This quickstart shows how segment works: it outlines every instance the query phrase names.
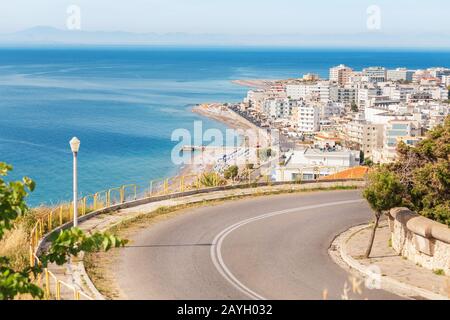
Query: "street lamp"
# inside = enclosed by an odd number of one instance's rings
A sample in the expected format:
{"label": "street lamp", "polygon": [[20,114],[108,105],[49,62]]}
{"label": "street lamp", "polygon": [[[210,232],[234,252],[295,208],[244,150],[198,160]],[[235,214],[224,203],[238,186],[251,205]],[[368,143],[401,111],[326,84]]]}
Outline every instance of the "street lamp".
{"label": "street lamp", "polygon": [[78,226],[78,214],[77,201],[78,203],[77,197],[78,199],[77,192],[77,155],[79,150],[80,144],[80,140],[75,137],[70,140],[70,144],[71,150],[73,154],[73,214],[73,226],[76,227]]}

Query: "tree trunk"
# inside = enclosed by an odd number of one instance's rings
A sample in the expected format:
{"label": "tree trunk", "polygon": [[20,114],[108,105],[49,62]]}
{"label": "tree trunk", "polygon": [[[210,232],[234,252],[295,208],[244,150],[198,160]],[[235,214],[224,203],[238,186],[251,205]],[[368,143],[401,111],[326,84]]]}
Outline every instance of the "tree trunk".
{"label": "tree trunk", "polygon": [[368,259],[372,250],[373,245],[376,232],[377,227],[378,229],[379,222],[381,215],[382,214],[378,212],[376,213],[375,214],[375,222],[372,231],[369,244],[364,257]]}

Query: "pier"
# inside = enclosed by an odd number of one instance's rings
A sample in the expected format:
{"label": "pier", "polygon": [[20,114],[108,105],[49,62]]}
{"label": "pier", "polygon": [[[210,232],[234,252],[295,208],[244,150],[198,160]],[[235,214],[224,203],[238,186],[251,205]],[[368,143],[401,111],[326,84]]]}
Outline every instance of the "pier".
{"label": "pier", "polygon": [[215,151],[219,150],[230,151],[234,151],[238,149],[239,149],[239,147],[219,146],[202,146],[190,145],[186,145],[181,148],[181,150],[184,152],[192,152],[199,151],[203,152],[208,151]]}

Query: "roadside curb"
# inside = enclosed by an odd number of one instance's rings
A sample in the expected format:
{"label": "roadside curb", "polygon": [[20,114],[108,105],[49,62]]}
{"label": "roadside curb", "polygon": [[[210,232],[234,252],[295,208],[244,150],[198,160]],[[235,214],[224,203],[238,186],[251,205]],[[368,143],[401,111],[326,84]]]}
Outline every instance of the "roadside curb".
{"label": "roadside curb", "polygon": [[83,284],[85,285],[82,287],[87,287],[91,294],[91,297],[95,300],[107,300],[107,298],[99,292],[99,291],[96,287],[87,273],[84,264],[84,252],[80,257],[80,261],[79,261],[75,264],[71,263],[71,267],[74,272],[73,271],[73,276],[75,280],[78,285]]}
{"label": "roadside curb", "polygon": [[[347,252],[347,243],[354,235],[365,229],[370,228],[369,223],[364,225],[359,225],[351,228],[338,235],[334,240],[330,246],[329,253],[333,260],[344,269],[355,271],[365,278],[373,277],[373,272],[371,271],[365,266],[352,257]],[[401,282],[393,278],[386,276],[382,276],[380,284],[381,289],[391,292],[409,299],[417,299],[418,297],[430,300],[449,300],[448,297],[435,293],[428,290],[416,287],[412,285]]]}

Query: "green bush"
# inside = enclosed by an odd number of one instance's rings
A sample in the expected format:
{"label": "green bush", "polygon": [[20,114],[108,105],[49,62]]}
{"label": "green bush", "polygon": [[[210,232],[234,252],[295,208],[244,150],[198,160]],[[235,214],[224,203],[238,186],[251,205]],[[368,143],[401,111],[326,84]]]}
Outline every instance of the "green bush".
{"label": "green bush", "polygon": [[224,178],[227,179],[234,179],[238,176],[239,170],[238,166],[234,165],[229,167],[224,171]]}
{"label": "green bush", "polygon": [[218,174],[213,172],[208,172],[210,173],[204,173],[200,176],[199,181],[200,185],[204,187],[213,187],[220,186],[225,184],[225,182]]}

